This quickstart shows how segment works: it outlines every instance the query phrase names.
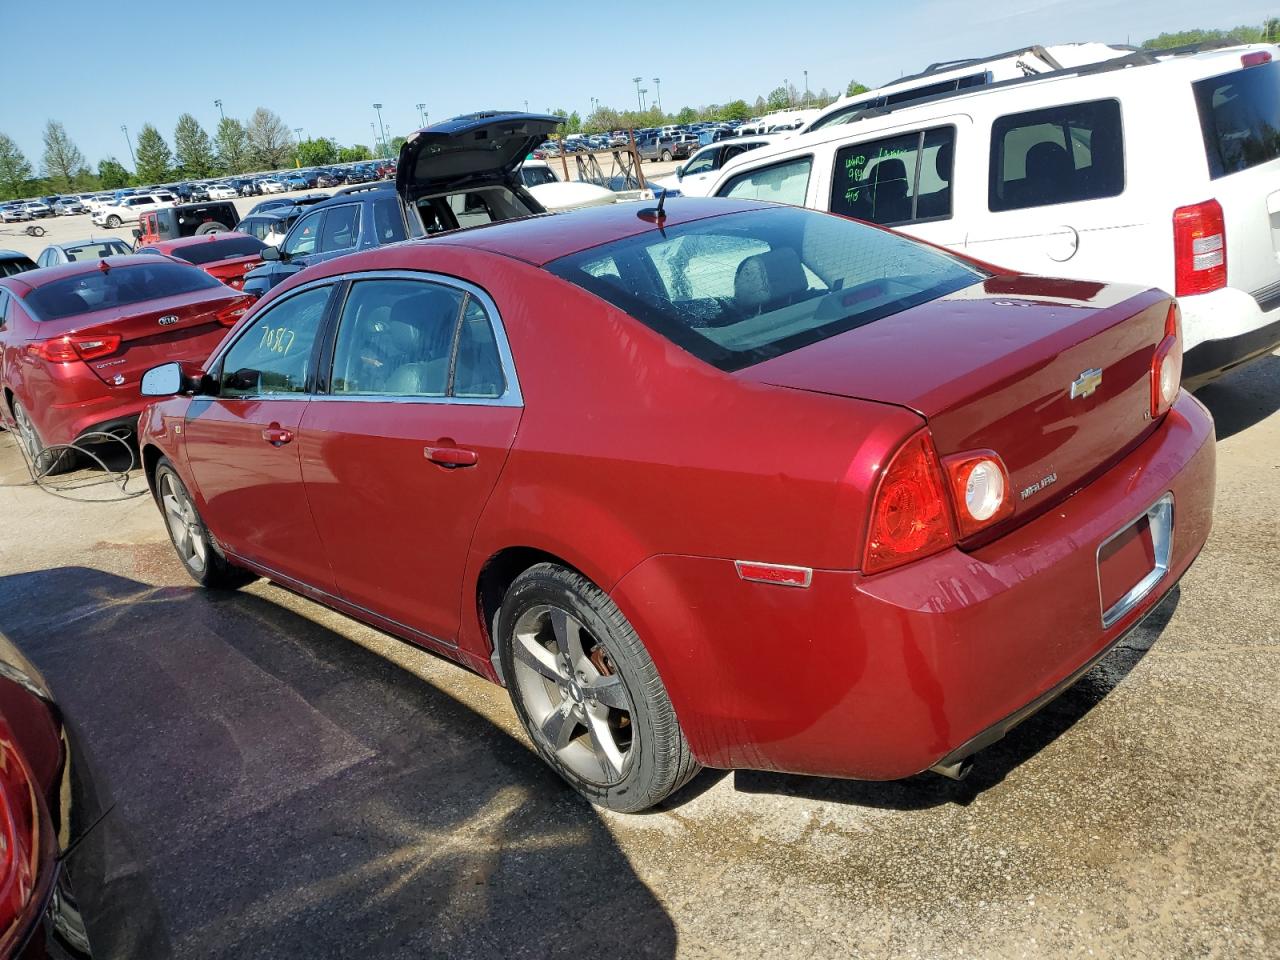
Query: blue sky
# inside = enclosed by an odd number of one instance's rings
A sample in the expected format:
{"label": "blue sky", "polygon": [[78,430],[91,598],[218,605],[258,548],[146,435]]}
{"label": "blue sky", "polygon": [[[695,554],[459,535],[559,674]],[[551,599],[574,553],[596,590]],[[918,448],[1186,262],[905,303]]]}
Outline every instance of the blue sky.
{"label": "blue sky", "polygon": [[[841,89],[854,77],[872,86],[937,61],[1002,51],[1026,44],[1097,40],[1133,43],[1167,30],[1255,23],[1280,12],[1274,0],[1207,4],[1200,0],[1006,0],[981,4],[962,0],[899,0],[895,3],[816,0],[792,4],[768,0],[657,2],[645,4],[634,25],[620,19],[627,4],[539,0],[468,2],[314,0],[187,5],[145,0],[58,2],[56,23],[42,4],[0,0],[5,37],[44,40],[6,43],[0,67],[5,93],[0,106],[0,130],[14,138],[37,167],[42,152],[41,131],[47,118],[60,120],[92,164],[110,154],[131,165],[121,123],[135,134],[149,120],[170,140],[177,115],[189,110],[213,133],[219,97],[227,114],[244,118],[262,104],[308,135],[334,136],[342,143],[371,142],[376,101],[393,136],[417,128],[419,101],[435,120],[484,107],[589,110],[591,96],[621,108],[637,101],[632,77],[643,75],[652,98],[658,76],[666,109],[764,95],[787,79],[800,88],[807,68],[811,89]],[[185,34],[207,24],[204,43]]]}

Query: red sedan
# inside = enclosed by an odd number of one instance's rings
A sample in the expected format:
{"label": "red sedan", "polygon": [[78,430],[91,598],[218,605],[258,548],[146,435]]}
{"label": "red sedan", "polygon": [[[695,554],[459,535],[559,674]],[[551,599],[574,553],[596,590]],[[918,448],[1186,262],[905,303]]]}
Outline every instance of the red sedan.
{"label": "red sedan", "polygon": [[0,279],[0,417],[15,430],[35,468],[47,474],[66,468],[75,459],[61,446],[106,430],[133,429],[139,412],[146,404],[139,391],[139,379],[146,369],[164,361],[206,358],[253,301],[192,266],[166,258],[129,256],[66,264]]}
{"label": "red sedan", "polygon": [[263,575],[504,683],[541,756],[589,800],[636,811],[660,801],[706,764],[887,780],[929,769],[958,777],[973,754],[1063,689],[1118,642],[1173,587],[1203,547],[1211,525],[1215,449],[1212,419],[1179,385],[1180,337],[1177,305],[1161,291],[1005,274],[881,229],[803,209],[734,201],[672,200],[664,214],[623,204],[464,230],[329,261],[291,279],[262,300],[200,370],[165,367],[148,373],[147,391],[177,395],[148,409],[141,430],[145,467],[180,558],[199,583],[226,589]]}
{"label": "red sedan", "polygon": [[243,289],[245,275],[262,264],[261,251],[267,246],[256,237],[236,232],[217,232],[153,243],[139,248],[137,252],[141,254],[162,254],[197,266],[221,282],[237,290]]}

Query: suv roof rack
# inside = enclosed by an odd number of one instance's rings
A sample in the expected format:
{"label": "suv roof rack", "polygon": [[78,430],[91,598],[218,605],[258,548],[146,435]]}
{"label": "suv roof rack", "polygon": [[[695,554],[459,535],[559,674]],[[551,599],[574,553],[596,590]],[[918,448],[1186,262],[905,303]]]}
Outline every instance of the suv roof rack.
{"label": "suv roof rack", "polygon": [[393,181],[377,181],[371,183],[359,184],[345,187],[335,192],[332,196],[337,196],[394,187]]}
{"label": "suv roof rack", "polygon": [[978,57],[959,59],[933,63],[918,73],[901,77],[883,85],[882,89],[918,79],[923,79],[942,72],[1028,54],[1034,54],[1044,60],[1054,70],[1063,69],[1062,65],[1040,44],[1019,48],[1001,53]]}

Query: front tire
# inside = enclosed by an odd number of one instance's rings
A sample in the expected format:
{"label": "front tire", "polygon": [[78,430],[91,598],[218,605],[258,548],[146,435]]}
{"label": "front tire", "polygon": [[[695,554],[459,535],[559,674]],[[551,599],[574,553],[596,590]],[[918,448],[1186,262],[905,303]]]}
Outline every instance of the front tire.
{"label": "front tire", "polygon": [[515,709],[540,755],[561,777],[592,803],[620,812],[637,812],[655,805],[685,784],[699,771],[654,663],[631,625],[608,596],[580,574],[546,562],[530,568],[514,580],[499,611],[496,628],[501,663]]}
{"label": "front tire", "polygon": [[174,548],[187,571],[198,584],[210,589],[233,590],[257,580],[256,575],[229,562],[214,548],[213,541],[186,488],[169,459],[163,457],[156,466],[155,483],[157,501],[165,520]]}
{"label": "front tire", "polygon": [[118,228],[122,225],[122,221],[120,217],[111,214],[106,221],[106,226],[113,229]]}

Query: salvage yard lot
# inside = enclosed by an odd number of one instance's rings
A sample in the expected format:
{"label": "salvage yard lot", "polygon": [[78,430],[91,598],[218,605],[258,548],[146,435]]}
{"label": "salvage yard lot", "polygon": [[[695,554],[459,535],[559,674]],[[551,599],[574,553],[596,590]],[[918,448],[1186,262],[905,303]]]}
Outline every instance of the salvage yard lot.
{"label": "salvage yard lot", "polygon": [[969,780],[959,785],[931,775],[886,785],[709,770],[651,815],[621,816],[593,810],[568,790],[530,748],[503,691],[451,665],[263,581],[232,596],[209,596],[186,579],[149,497],[121,503],[70,503],[24,485],[22,463],[8,436],[0,436],[0,629],[43,670],[111,787],[179,957],[377,956],[934,957],[1077,955],[1141,957],[1273,957],[1280,948],[1277,846],[1280,701],[1280,356],[1272,356],[1201,391],[1219,426],[1215,533],[1181,586],[1126,643],[1055,704],[980,756]]}

